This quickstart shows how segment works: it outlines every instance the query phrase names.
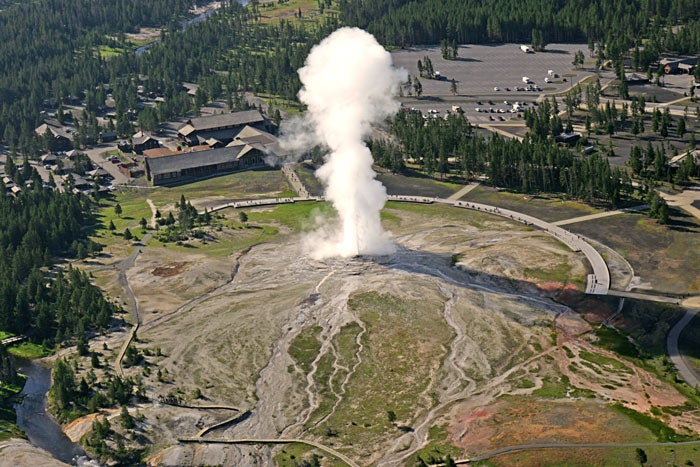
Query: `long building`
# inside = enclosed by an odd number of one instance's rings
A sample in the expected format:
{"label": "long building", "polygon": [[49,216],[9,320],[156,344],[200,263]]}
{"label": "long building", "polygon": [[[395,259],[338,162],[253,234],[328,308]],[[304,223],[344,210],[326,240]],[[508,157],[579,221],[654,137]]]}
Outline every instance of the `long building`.
{"label": "long building", "polygon": [[175,152],[164,148],[146,151],[145,156],[146,175],[153,185],[169,185],[183,183],[207,176],[222,174],[259,167],[265,165],[265,157],[275,157],[281,155],[277,139],[272,135],[251,127],[246,126],[238,132],[236,139],[232,140],[227,146],[206,149],[202,146],[192,147],[185,151]]}
{"label": "long building", "polygon": [[270,124],[258,110],[247,110],[238,112],[212,115],[208,116],[189,119],[178,131],[178,137],[181,142],[188,146],[194,146],[203,144],[207,144],[211,146],[218,144],[225,146],[235,138],[241,130],[247,126],[267,132],[271,131]]}

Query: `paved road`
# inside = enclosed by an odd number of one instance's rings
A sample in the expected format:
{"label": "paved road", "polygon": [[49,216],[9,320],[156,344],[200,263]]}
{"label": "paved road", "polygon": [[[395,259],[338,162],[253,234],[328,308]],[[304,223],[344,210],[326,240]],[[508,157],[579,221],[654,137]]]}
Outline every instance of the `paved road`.
{"label": "paved road", "polygon": [[695,306],[691,307],[686,307],[686,313],[674,326],[669,332],[667,339],[667,351],[669,358],[675,366],[680,376],[686,383],[695,388],[700,388],[700,379],[697,374],[689,364],[681,353],[678,347],[678,341],[682,332],[700,310],[700,306]]}
{"label": "paved road", "polygon": [[91,149],[85,150],[84,151],[95,165],[107,171],[114,179],[113,184],[116,185],[123,185],[132,182],[133,180],[120,172],[116,166],[116,164],[113,164],[105,159],[102,155],[106,152],[117,148],[117,142],[109,143],[103,144]]}
{"label": "paved road", "polygon": [[679,207],[694,216],[698,220],[700,221],[700,210],[692,205],[693,202],[700,201],[700,183],[687,188],[678,194],[671,194],[661,191],[659,193],[667,202],[671,206]]}
{"label": "paved road", "polygon": [[588,221],[597,219],[616,215],[624,213],[634,212],[650,208],[648,207],[650,206],[645,204],[617,210],[603,212],[599,213],[576,217],[568,219],[552,222],[553,225],[559,226]]}

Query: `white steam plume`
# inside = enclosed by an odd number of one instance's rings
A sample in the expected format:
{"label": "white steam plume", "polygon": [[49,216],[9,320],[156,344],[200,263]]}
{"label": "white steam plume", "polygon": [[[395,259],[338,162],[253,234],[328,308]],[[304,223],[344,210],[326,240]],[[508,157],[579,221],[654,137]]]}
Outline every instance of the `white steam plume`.
{"label": "white steam plume", "polygon": [[330,35],[312,50],[299,74],[303,86],[298,96],[308,109],[306,116],[314,141],[328,147],[330,151],[325,164],[315,173],[326,187],[326,197],[339,213],[341,225],[333,236],[318,232],[312,243],[312,254],[317,258],[335,256],[347,257],[362,254],[387,254],[394,251],[394,245],[381,227],[380,212],[387,200],[386,189],[376,178],[372,166],[372,156],[362,139],[370,133],[372,123],[379,122],[398,111],[399,104],[394,98],[400,84],[408,79],[406,70],[393,68],[391,56],[369,33],[357,28],[341,28]]}

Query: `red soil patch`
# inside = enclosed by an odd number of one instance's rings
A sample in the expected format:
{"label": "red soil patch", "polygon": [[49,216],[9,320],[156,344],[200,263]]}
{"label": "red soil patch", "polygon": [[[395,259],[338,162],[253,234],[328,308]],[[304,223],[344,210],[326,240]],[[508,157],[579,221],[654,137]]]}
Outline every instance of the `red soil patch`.
{"label": "red soil patch", "polygon": [[181,273],[187,269],[186,266],[190,263],[184,262],[173,262],[164,265],[156,267],[152,272],[153,275],[161,277],[172,277],[177,275]]}

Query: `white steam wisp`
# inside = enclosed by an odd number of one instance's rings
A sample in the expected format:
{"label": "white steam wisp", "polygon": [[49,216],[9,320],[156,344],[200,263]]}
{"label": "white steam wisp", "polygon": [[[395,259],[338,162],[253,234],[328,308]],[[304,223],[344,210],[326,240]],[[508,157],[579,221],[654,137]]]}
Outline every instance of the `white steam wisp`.
{"label": "white steam wisp", "polygon": [[368,32],[355,28],[340,28],[312,49],[303,68],[298,71],[303,87],[299,93],[300,100],[308,107],[306,118],[312,133],[312,140],[329,148],[330,152],[325,163],[316,173],[326,187],[325,197],[332,203],[339,215],[341,226],[331,235],[319,232],[309,241],[313,256],[319,258],[337,256],[347,257],[362,254],[387,254],[394,251],[394,245],[381,227],[380,212],[387,200],[386,189],[376,178],[372,166],[372,155],[362,139],[370,133],[372,124],[380,121],[398,111],[399,104],[394,98],[401,83],[407,80],[407,71],[392,67],[391,55]]}

